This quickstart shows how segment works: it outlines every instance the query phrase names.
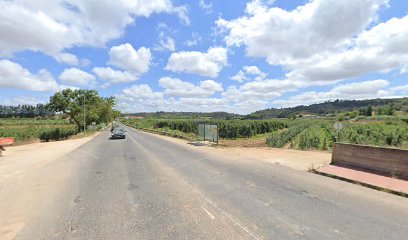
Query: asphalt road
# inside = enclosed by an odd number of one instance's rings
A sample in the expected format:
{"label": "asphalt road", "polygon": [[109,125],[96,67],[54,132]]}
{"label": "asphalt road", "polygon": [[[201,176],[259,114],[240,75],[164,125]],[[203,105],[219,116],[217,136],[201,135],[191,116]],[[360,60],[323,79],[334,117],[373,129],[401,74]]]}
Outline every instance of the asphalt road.
{"label": "asphalt road", "polygon": [[15,239],[281,239],[405,239],[408,235],[408,199],[317,175],[290,169],[279,165],[263,162],[234,160],[234,156],[218,156],[207,154],[193,146],[178,144],[150,134],[128,129],[128,137],[124,140],[108,140],[109,132],[102,134],[65,157],[62,161],[73,161],[78,165],[58,195],[51,197],[46,203],[46,207],[35,217],[28,222]]}

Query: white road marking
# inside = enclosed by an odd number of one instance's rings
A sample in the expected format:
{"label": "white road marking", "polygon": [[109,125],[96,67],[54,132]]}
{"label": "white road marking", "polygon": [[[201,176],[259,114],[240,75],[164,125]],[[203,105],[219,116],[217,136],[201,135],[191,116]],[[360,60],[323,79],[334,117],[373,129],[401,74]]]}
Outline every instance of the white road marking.
{"label": "white road marking", "polygon": [[215,218],[209,211],[202,206],[201,208],[209,215],[212,220],[216,219]]}
{"label": "white road marking", "polygon": [[137,144],[138,144],[135,139],[131,136],[129,135],[131,134],[127,134],[129,138],[130,136],[131,140],[132,140]]}
{"label": "white road marking", "polygon": [[206,198],[203,199],[206,201],[219,211],[236,225],[239,227],[252,237],[257,240],[262,240],[253,234],[248,228],[244,226],[236,220],[229,214],[227,213],[216,205],[210,200]]}
{"label": "white road marking", "polygon": [[[244,231],[254,239],[257,240],[262,240],[259,238],[246,227],[233,217],[222,209],[217,206],[217,205],[207,198],[205,197],[194,189],[195,188],[192,188],[194,192],[196,192],[200,197],[201,195],[203,199],[211,205],[222,214],[226,217],[234,224],[240,228]],[[213,219],[215,219],[215,217],[207,210],[203,207],[202,207],[205,212]],[[135,143],[139,145],[134,138],[130,136],[130,134],[127,135],[135,142]]]}

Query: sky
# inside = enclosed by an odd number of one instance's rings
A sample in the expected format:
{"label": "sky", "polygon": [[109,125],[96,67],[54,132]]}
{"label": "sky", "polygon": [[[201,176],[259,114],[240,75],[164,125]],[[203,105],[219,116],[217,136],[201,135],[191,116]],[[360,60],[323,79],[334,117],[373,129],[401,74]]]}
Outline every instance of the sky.
{"label": "sky", "polygon": [[274,0],[231,1],[223,0],[87,0],[0,0],[0,100],[0,104],[7,105],[46,103],[55,92],[66,88],[97,89],[102,96],[116,96],[117,109],[126,112],[177,111],[193,111],[202,112],[225,111],[244,114],[271,107],[277,108],[304,105],[339,99],[362,99],[408,97],[408,0]]}

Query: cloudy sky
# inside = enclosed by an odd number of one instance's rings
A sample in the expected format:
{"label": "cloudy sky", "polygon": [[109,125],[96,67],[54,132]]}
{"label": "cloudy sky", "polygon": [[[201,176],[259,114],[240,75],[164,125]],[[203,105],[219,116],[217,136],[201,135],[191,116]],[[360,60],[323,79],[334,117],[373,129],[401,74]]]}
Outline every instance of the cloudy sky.
{"label": "cloudy sky", "polygon": [[226,111],[240,113],[247,113],[270,107],[280,107],[308,104],[338,99],[382,98],[408,96],[408,0],[275,0],[232,1],[222,0],[87,0],[0,0],[0,104],[31,104],[47,101],[54,92],[66,88],[97,89],[104,96],[117,96],[117,108],[126,112],[155,111]]}

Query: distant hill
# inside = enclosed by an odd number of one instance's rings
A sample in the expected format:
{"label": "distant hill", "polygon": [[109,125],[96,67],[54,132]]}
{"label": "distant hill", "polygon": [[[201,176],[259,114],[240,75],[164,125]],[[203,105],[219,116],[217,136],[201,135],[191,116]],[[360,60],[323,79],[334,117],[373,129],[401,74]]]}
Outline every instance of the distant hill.
{"label": "distant hill", "polygon": [[271,108],[257,111],[244,117],[247,119],[254,119],[277,118],[285,118],[300,114],[305,115],[317,115],[321,116],[333,114],[341,112],[345,112],[358,111],[364,110],[370,107],[375,111],[403,111],[408,112],[408,98],[400,98],[396,99],[381,99],[359,100],[338,100],[304,106],[304,105],[288,108]]}
{"label": "distant hill", "polygon": [[123,116],[139,116],[144,117],[176,119],[197,118],[204,119],[202,118],[215,119],[256,119],[279,118],[287,118],[301,114],[305,116],[310,115],[325,116],[340,113],[356,111],[365,111],[370,108],[375,111],[380,112],[380,111],[385,112],[401,111],[408,112],[408,98],[386,99],[354,100],[338,100],[304,106],[304,105],[288,108],[271,108],[257,111],[247,115],[242,115],[225,112],[166,112],[162,111],[154,112],[144,112],[123,114]]}
{"label": "distant hill", "polygon": [[138,113],[122,114],[125,116],[137,116],[148,117],[161,118],[176,119],[197,118],[204,119],[202,118],[215,119],[239,119],[243,117],[242,115],[225,112],[208,112],[210,113],[202,112],[169,112],[159,111],[157,112],[144,112]]}

